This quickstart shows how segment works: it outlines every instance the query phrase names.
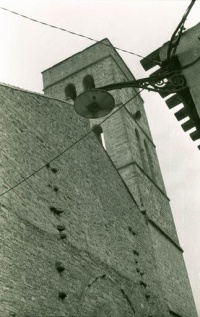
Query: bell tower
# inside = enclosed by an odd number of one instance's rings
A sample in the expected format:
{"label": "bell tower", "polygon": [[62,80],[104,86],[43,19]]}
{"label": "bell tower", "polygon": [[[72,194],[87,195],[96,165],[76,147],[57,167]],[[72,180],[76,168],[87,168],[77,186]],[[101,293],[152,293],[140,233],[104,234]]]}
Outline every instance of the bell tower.
{"label": "bell tower", "polygon": [[[149,237],[152,242],[158,274],[169,309],[171,316],[188,317],[196,316],[196,312],[192,294],[182,254],[182,250],[179,243],[170,206],[169,201],[165,188],[156,152],[155,145],[152,138],[144,108],[144,102],[140,95],[138,90],[134,88],[128,88],[112,92],[116,106],[108,116],[112,115],[106,122],[100,123],[106,118],[94,119],[90,120],[90,127],[102,124],[100,128],[93,130],[101,142],[102,138],[107,152],[136,202],[140,211],[145,217],[149,227]],[[44,85],[44,93],[51,97],[66,100],[65,92],[67,87],[73,86],[72,94],[80,94],[83,90],[83,82],[87,75],[92,75],[96,88],[106,85],[119,82],[134,80],[135,78],[107,38],[99,42],[46,70],[42,73]],[[121,109],[114,114],[114,113],[122,104],[127,104]]]}

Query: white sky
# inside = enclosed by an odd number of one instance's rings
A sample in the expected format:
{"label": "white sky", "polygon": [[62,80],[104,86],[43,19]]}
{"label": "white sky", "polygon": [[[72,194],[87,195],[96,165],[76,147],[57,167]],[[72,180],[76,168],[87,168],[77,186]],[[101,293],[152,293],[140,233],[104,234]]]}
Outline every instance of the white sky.
{"label": "white sky", "polygon": [[[121,1],[103,0],[99,1],[79,0],[70,1],[64,0],[0,0],[0,6],[5,7],[36,19],[80,33],[99,40],[107,37],[113,45],[145,56],[169,40],[176,27],[190,2],[186,0],[125,0]],[[157,145],[157,151],[168,194],[171,200],[171,205],[181,245],[185,251],[184,256],[200,317],[200,203],[200,184],[199,180],[200,172],[200,153],[196,145],[182,129],[179,122],[175,118],[172,111],[168,109],[162,98],[156,93],[143,92],[142,96],[145,101],[146,109],[155,144]],[[4,11],[0,9],[0,38],[1,42],[0,57],[0,81],[9,84],[37,92],[42,92],[42,82],[41,71],[93,44],[91,41],[32,22]],[[137,79],[148,76],[140,65],[139,58],[129,54],[119,52]],[[188,28],[200,22],[199,14],[200,10],[200,0],[196,2],[184,26]]]}

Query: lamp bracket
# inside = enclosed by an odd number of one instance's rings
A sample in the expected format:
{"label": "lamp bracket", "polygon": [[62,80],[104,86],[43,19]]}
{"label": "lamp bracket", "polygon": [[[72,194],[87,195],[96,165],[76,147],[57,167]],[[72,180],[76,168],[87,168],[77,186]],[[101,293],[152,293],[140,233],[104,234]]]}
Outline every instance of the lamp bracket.
{"label": "lamp bracket", "polygon": [[172,72],[167,72],[149,77],[131,81],[123,82],[116,83],[97,88],[99,89],[109,91],[117,89],[130,88],[138,88],[145,89],[149,91],[159,92],[176,93],[186,88],[186,81],[184,77],[181,73],[180,71],[170,71]]}

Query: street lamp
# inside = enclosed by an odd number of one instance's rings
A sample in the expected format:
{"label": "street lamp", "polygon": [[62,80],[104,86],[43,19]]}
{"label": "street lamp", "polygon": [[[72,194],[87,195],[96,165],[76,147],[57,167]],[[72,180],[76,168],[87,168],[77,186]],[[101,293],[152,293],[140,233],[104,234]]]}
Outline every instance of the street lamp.
{"label": "street lamp", "polygon": [[139,88],[160,93],[176,93],[186,88],[186,81],[184,77],[180,71],[166,71],[164,73],[145,78],[140,79],[131,81],[123,82],[116,83],[97,88],[94,88],[94,83],[90,84],[84,86],[85,91],[78,96],[74,100],[74,107],[77,113],[82,116],[89,119],[93,119],[100,118],[105,116],[111,112],[115,106],[115,102],[113,96],[107,92],[115,89],[132,88]]}

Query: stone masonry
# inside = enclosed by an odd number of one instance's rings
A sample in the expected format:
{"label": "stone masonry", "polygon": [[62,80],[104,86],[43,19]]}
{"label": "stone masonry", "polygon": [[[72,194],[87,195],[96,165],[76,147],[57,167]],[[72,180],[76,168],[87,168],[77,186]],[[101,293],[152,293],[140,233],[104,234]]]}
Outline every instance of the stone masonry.
{"label": "stone masonry", "polygon": [[[127,317],[169,317],[168,307],[157,270],[154,250],[150,236],[150,227],[145,214],[141,213],[133,197],[106,152],[93,133],[89,135],[50,164],[47,163],[89,131],[89,123],[75,113],[73,106],[65,102],[0,84],[1,138],[1,180],[0,193],[1,197],[0,214],[1,225],[0,236],[0,317],[92,317],[96,316]],[[30,178],[5,194],[4,192],[32,174]],[[34,174],[42,166],[41,170]]]}

